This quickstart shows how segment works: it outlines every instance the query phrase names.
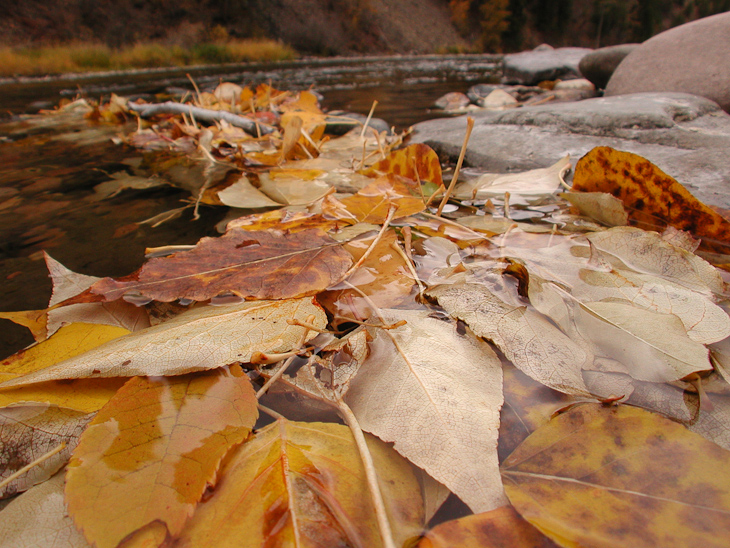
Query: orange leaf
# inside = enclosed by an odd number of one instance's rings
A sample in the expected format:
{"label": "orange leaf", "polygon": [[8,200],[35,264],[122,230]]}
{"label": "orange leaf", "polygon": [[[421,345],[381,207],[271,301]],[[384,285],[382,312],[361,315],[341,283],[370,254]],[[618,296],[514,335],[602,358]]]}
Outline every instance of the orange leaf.
{"label": "orange leaf", "polygon": [[415,196],[410,187],[392,175],[387,175],[377,179],[354,195],[338,200],[329,195],[325,198],[322,205],[322,211],[325,215],[350,222],[363,222],[375,224],[382,224],[385,220],[392,205],[396,206],[395,219],[424,211],[425,207],[421,196]]}
{"label": "orange leaf", "polygon": [[730,223],[715,211],[698,200],[683,186],[652,163],[641,156],[607,147],[596,147],[579,160],[576,166],[573,185],[573,191],[610,193],[621,200],[628,211],[630,219],[639,227],[661,232],[668,225],[687,231],[702,239],[701,249],[723,253],[730,253]]}
{"label": "orange leaf", "polygon": [[177,535],[193,512],[208,484],[213,483],[221,460],[231,447],[247,438],[257,418],[256,398],[249,380],[237,366],[203,373],[169,377],[135,377],[128,382],[97,415],[83,435],[69,465],[66,488],[66,498],[70,515],[89,541],[99,548],[114,548],[129,535],[156,520],[165,525],[170,535]]}
{"label": "orange leaf", "polygon": [[238,228],[250,231],[263,231],[274,229],[290,233],[310,229],[319,229],[328,231],[336,226],[338,222],[331,219],[326,219],[320,214],[314,214],[302,211],[290,211],[283,208],[275,210],[241,217],[230,221],[226,227],[227,231],[234,228]]}
{"label": "orange leaf", "polygon": [[118,299],[131,291],[155,300],[167,302],[183,298],[199,301],[207,300],[222,293],[230,292],[248,299],[282,299],[312,295],[338,282],[352,263],[351,256],[342,248],[342,244],[329,237],[320,229],[311,229],[288,233],[277,231],[250,231],[235,228],[218,238],[203,238],[194,249],[169,256],[151,259],[136,273],[117,280],[106,278],[93,285],[89,291],[78,298],[81,302],[100,297],[106,301]]}
{"label": "orange leaf", "polygon": [[511,506],[504,506],[488,512],[468,516],[440,524],[428,532],[415,548],[500,548],[504,547],[517,548],[553,548],[558,546],[522,518]]}
{"label": "orange leaf", "polygon": [[423,183],[430,182],[438,186],[443,186],[442,172],[438,156],[434,150],[426,144],[418,143],[392,152],[385,158],[376,163],[368,169],[361,171],[362,174],[372,177],[387,174],[392,174]]}

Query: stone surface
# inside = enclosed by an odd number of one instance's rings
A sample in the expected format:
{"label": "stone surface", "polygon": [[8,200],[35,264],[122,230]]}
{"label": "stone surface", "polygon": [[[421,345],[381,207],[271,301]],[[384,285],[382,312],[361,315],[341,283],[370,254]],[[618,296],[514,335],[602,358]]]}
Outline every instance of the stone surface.
{"label": "stone surface", "polygon": [[462,109],[469,105],[471,102],[469,98],[466,94],[458,92],[450,92],[437,99],[434,104],[435,107],[444,110],[455,110]]}
{"label": "stone surface", "polygon": [[730,11],[679,26],[661,33],[648,40],[626,57],[615,71],[606,88],[606,96],[619,95],[629,93],[655,91],[676,91],[700,95],[716,102],[725,110],[730,112]]}
{"label": "stone surface", "polygon": [[509,84],[520,84],[533,85],[545,80],[568,79],[581,77],[578,67],[581,58],[593,50],[586,48],[567,47],[554,49],[539,49],[513,54],[505,55],[503,63],[503,73],[502,82]]}
{"label": "stone surface", "polygon": [[600,48],[584,56],[580,61],[578,67],[581,74],[599,89],[604,89],[613,73],[626,56],[637,48],[639,44],[624,44]]}
{"label": "stone surface", "polygon": [[[570,154],[574,165],[580,157],[596,146],[608,146],[642,155],[683,184],[703,202],[730,209],[730,117],[713,102],[695,95],[676,93],[643,93],[621,96],[588,99],[583,101],[532,106],[497,112],[474,113],[475,123],[466,154],[465,165],[480,167],[493,172],[516,172],[550,166],[566,154]],[[465,117],[450,119],[434,120],[417,124],[411,142],[426,142],[441,155],[456,159],[462,146],[466,125]]]}
{"label": "stone surface", "polygon": [[544,94],[546,90],[535,86],[496,84],[476,84],[468,90],[467,95],[473,104],[479,104],[480,100],[485,98],[491,94],[495,89],[500,89],[510,94],[518,101],[525,101],[535,96]]}

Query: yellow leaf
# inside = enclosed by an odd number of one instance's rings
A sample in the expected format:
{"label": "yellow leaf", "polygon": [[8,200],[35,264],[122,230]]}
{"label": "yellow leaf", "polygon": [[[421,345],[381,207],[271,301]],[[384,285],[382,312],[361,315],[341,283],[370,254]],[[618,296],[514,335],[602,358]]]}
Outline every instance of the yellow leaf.
{"label": "yellow leaf", "polygon": [[431,182],[439,187],[443,186],[442,172],[438,156],[434,150],[426,144],[418,143],[392,152],[369,168],[360,172],[371,177],[389,174],[404,177],[422,183]]}
{"label": "yellow leaf", "polygon": [[609,407],[586,403],[554,419],[533,433],[502,465],[502,474],[506,490],[511,502],[522,516],[547,535],[566,547],[614,548],[618,546],[655,546],[665,548],[684,548],[690,546],[725,547],[730,536],[730,453],[662,416],[629,406]]}
{"label": "yellow leaf", "polygon": [[0,319],[7,319],[17,324],[28,328],[36,341],[40,341],[45,339],[47,335],[47,309],[35,310],[11,312],[0,312]]}
{"label": "yellow leaf", "polygon": [[69,465],[67,476],[66,497],[70,514],[87,539],[99,548],[114,548],[130,534],[154,521],[164,524],[170,535],[177,535],[194,510],[209,483],[213,483],[221,460],[229,449],[247,437],[257,418],[255,394],[249,380],[237,366],[208,372],[167,378],[139,377],[131,379],[97,415],[84,433]]}
{"label": "yellow leaf", "polygon": [[[179,539],[179,548],[209,546],[219,548],[248,546],[313,547],[351,546],[377,548],[382,546],[361,460],[351,433],[347,427],[335,424],[290,422],[282,419],[266,427],[238,449],[221,471],[221,478],[211,498],[201,504]],[[368,443],[378,474],[396,544],[400,547],[407,538],[414,536],[422,526],[423,510],[418,483],[408,463],[387,445],[369,436]]]}

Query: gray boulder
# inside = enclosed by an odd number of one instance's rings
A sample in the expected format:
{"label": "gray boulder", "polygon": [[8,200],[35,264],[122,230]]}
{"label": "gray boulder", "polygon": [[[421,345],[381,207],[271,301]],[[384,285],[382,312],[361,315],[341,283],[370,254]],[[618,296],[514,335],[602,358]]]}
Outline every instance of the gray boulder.
{"label": "gray boulder", "polygon": [[648,40],[626,57],[613,74],[606,88],[606,95],[612,96],[630,93],[654,91],[671,91],[691,93],[711,99],[717,103],[726,111],[730,112],[730,11],[682,25],[661,33]]}
{"label": "gray boulder", "polygon": [[[550,166],[568,153],[576,161],[595,146],[608,146],[644,156],[683,184],[703,202],[730,209],[730,117],[713,102],[695,95],[676,93],[643,93],[623,96],[596,98],[570,103],[544,104],[497,112],[474,113],[475,123],[465,158],[466,165],[478,167],[494,172],[515,172]],[[434,120],[416,124],[411,142],[424,142],[433,147],[439,154],[457,158],[462,144],[466,126],[465,118]]]}
{"label": "gray boulder", "polygon": [[593,50],[585,48],[570,47],[553,49],[542,48],[538,49],[504,56],[502,83],[533,85],[545,80],[568,79],[581,77],[578,67],[581,58]]}
{"label": "gray boulder", "polygon": [[578,66],[580,73],[598,89],[604,89],[613,73],[626,56],[640,45],[631,43],[605,47],[596,50],[584,56],[580,61]]}

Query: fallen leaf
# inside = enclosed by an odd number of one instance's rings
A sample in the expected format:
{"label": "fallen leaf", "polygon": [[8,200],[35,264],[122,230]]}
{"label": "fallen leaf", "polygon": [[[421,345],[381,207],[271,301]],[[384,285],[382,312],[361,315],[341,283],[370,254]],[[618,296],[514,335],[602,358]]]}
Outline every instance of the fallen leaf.
{"label": "fallen leaf", "polygon": [[43,341],[47,336],[47,309],[35,310],[11,312],[0,312],[0,319],[6,319],[24,327],[28,328],[36,341]]}
{"label": "fallen leaf", "polygon": [[141,190],[145,190],[165,185],[165,182],[155,177],[143,177],[131,175],[125,171],[121,171],[110,174],[111,179],[98,184],[94,186],[95,194],[93,200],[102,200],[113,197],[128,189]]}
{"label": "fallen leaf", "polygon": [[294,170],[289,173],[281,169],[276,175],[263,173],[260,176],[260,190],[274,200],[284,205],[309,205],[331,193],[335,190],[326,182],[317,179],[311,180],[303,178]]}
{"label": "fallen leaf", "polygon": [[497,472],[497,439],[500,408],[503,402],[501,363],[490,347],[470,334],[458,334],[456,322],[429,317],[429,310],[382,310],[385,322],[394,323],[405,319],[406,325],[390,330],[376,329],[370,355],[361,366],[345,398],[363,429],[394,445],[395,449],[457,495],[474,511],[484,511],[496,508],[506,503]]}
{"label": "fallen leaf", "polygon": [[476,334],[492,341],[516,367],[534,379],[551,388],[571,395],[590,395],[581,375],[582,367],[590,358],[578,344],[572,340],[542,315],[524,306],[514,306],[506,303],[489,291],[485,286],[477,284],[443,285],[430,288],[426,294],[436,298],[441,306],[452,315],[467,323]]}
{"label": "fallen leaf", "polygon": [[5,479],[18,470],[65,443],[65,448],[35,466],[0,489],[0,498],[4,498],[26,490],[35,485],[48,479],[65,465],[78,442],[79,437],[93,415],[69,409],[43,404],[29,404],[16,405],[0,409],[0,479]]}
{"label": "fallen leaf", "polygon": [[258,416],[255,394],[248,378],[236,365],[229,369],[222,368],[214,371],[170,378],[132,378],[97,415],[84,433],[68,467],[66,493],[69,514],[88,540],[98,548],[114,548],[130,534],[153,521],[164,523],[172,537],[178,534],[200,500],[208,484],[214,484],[220,461],[229,449],[247,438]]}
{"label": "fallen leaf", "polygon": [[232,229],[219,238],[203,238],[194,249],[169,256],[151,259],[137,272],[117,280],[106,278],[93,285],[87,293],[78,298],[115,300],[127,294],[141,295],[150,299],[167,302],[179,299],[203,301],[221,294],[230,293],[248,299],[284,299],[312,295],[340,281],[352,262],[351,256],[342,248],[342,244],[332,239],[321,230],[313,229],[290,233],[275,231],[254,231]]}
{"label": "fallen leaf", "polygon": [[[287,324],[287,320],[294,319],[304,323],[311,314],[315,316],[314,325],[323,329],[326,324],[325,312],[310,298],[278,301],[257,301],[225,306],[205,306],[192,309],[160,324],[111,341],[76,357],[65,360],[47,368],[1,383],[0,388],[69,378],[151,376],[176,375],[217,368],[236,362],[247,363],[254,352],[272,353],[292,351],[297,345],[306,328]],[[310,332],[307,339],[316,335]]]}
{"label": "fallen leaf", "polygon": [[698,417],[695,421],[690,422],[688,428],[692,431],[715,443],[726,450],[730,451],[730,397],[726,396],[719,396],[714,394],[710,397],[711,407],[704,404],[700,405]]}
{"label": "fallen leaf", "polygon": [[328,231],[337,225],[337,221],[326,219],[320,214],[316,214],[303,211],[295,211],[283,208],[272,211],[245,216],[230,221],[226,226],[226,231],[236,228],[253,231],[264,231],[272,229],[279,230],[285,232],[297,232],[309,229],[316,229]]}
{"label": "fallen leaf", "polygon": [[628,225],[629,216],[623,206],[623,202],[611,194],[603,192],[565,192],[558,195],[567,201],[579,210],[581,214],[597,221],[609,227],[618,226],[624,226]]}
{"label": "fallen leaf", "polygon": [[557,548],[557,545],[517,514],[512,506],[504,506],[488,512],[472,515],[442,523],[427,532],[415,548],[508,548]]}
{"label": "fallen leaf", "polygon": [[93,548],[76,528],[67,513],[64,501],[65,470],[61,470],[50,479],[30,489],[12,501],[3,511],[0,523],[0,548]]}
{"label": "fallen leaf", "polygon": [[643,157],[603,146],[594,148],[579,160],[576,166],[573,182],[573,191],[610,193],[622,201],[629,214],[629,218],[642,228],[661,231],[668,225],[690,232],[703,240],[701,246],[704,250],[725,253],[730,252],[730,223],[716,212],[698,200],[681,184]]}
{"label": "fallen leaf", "polygon": [[715,547],[725,546],[730,530],[730,453],[678,424],[653,413],[626,406],[610,407],[588,404],[578,406],[552,420],[532,434],[502,465],[502,474],[510,501],[524,518],[561,545],[614,548],[618,546]]}
{"label": "fallen leaf", "polygon": [[274,201],[265,194],[251,184],[245,175],[241,175],[239,179],[231,185],[220,191],[218,191],[217,196],[221,203],[230,207],[239,208],[247,208],[252,209],[278,207],[283,203]]}
{"label": "fallen leaf", "polygon": [[[241,546],[244,538],[247,546],[335,547],[344,546],[375,548],[383,546],[376,524],[375,512],[370,502],[364,469],[351,432],[346,426],[326,423],[297,423],[281,419],[261,430],[233,454],[220,474],[221,478],[211,497],[201,504],[179,539],[180,548],[206,546],[225,548]],[[419,486],[409,464],[385,444],[371,437],[366,438],[375,465],[396,544],[400,546],[419,531],[423,522],[423,511]]]}
{"label": "fallen leaf", "polygon": [[422,143],[417,143],[389,153],[384,159],[380,160],[367,169],[361,171],[365,176],[376,177],[389,174],[407,178],[420,183],[431,183],[437,187],[444,186],[440,162],[437,154],[431,147]]}

